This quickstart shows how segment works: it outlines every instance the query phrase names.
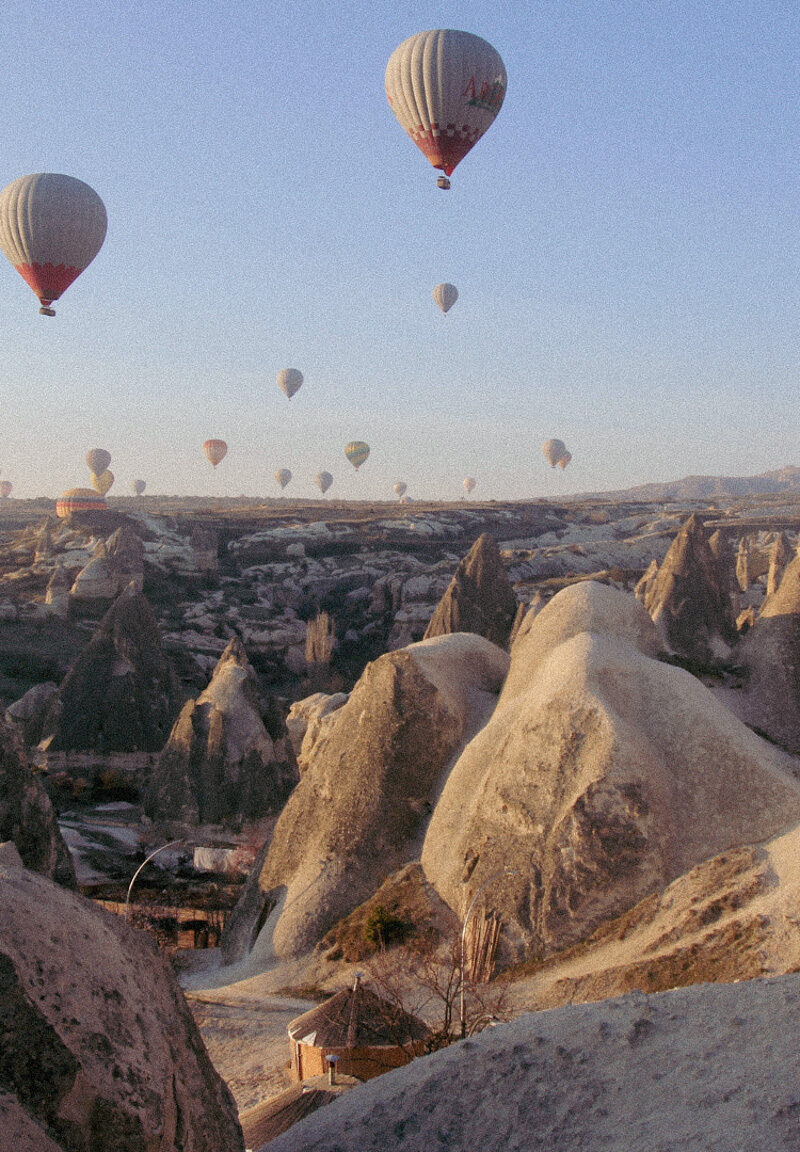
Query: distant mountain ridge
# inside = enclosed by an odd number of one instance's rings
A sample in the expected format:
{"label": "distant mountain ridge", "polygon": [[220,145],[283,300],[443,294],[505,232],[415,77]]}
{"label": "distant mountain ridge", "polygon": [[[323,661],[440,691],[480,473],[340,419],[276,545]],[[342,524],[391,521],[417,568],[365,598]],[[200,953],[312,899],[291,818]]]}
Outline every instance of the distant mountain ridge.
{"label": "distant mountain ridge", "polygon": [[786,466],[780,469],[748,477],[712,476],[694,475],[670,482],[650,483],[625,489],[578,493],[566,499],[576,499],[593,497],[621,500],[659,501],[728,498],[761,494],[800,494],[800,467]]}

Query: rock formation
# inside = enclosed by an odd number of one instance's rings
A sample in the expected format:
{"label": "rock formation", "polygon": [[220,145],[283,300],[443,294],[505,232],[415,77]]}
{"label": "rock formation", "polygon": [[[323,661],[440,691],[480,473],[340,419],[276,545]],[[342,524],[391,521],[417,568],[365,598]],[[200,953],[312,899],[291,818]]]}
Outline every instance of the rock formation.
{"label": "rock formation", "polygon": [[222,654],[207,687],[196,700],[187,700],[153,771],[146,798],[145,808],[154,819],[173,819],[194,824],[240,818],[254,820],[282,806],[298,779],[294,753],[281,717],[273,703],[267,707],[259,698],[257,678],[240,640],[233,639]]}
{"label": "rock formation", "polygon": [[655,659],[660,644],[654,627],[635,598],[591,581],[563,589],[540,613],[527,635],[515,643],[508,677],[490,722],[468,745],[450,773],[428,828],[422,852],[423,869],[438,893],[458,912],[483,883],[488,883],[486,901],[503,917],[508,956],[555,951],[585,938],[593,930],[715,852],[775,835],[800,820],[800,785],[792,776],[793,762],[746,727],[691,674]]}
{"label": "rock formation", "polygon": [[[79,572],[70,590],[70,610],[81,616],[97,616],[106,610],[117,592],[116,582],[108,561],[103,554],[98,554]],[[102,553],[106,549],[101,545]]]}
{"label": "rock formation", "polygon": [[517,600],[505,571],[496,542],[490,534],[484,533],[477,540],[458,567],[446,592],[436,608],[424,634],[424,639],[452,633],[469,632],[480,635],[502,647],[507,645],[517,610]]}
{"label": "rock formation", "polygon": [[54,569],[47,585],[45,603],[51,615],[65,617],[69,614],[69,600],[70,584],[63,567],[59,562]]}
{"label": "rock formation", "polygon": [[142,594],[130,590],[119,597],[106,614],[95,633],[64,680],[44,723],[42,746],[50,751],[157,752],[163,747],[180,704],[176,679],[169,660],[163,653],[158,625],[148,601]]}
{"label": "rock formation", "polygon": [[727,655],[736,637],[728,586],[723,586],[717,561],[709,546],[706,531],[696,514],[692,514],[676,537],[663,563],[646,592],[645,606],[669,648],[678,655],[703,662],[708,662]]}
{"label": "rock formation", "polygon": [[70,854],[62,837],[48,796],[39,778],[33,775],[28,764],[20,741],[6,720],[0,717],[0,841],[13,840],[26,867],[68,887],[76,887],[75,871]]}
{"label": "rock formation", "polygon": [[654,581],[659,569],[659,564],[656,559],[652,559],[644,573],[637,583],[634,589],[634,595],[642,604],[646,601],[649,589]]}
{"label": "rock formation", "polygon": [[25,745],[36,745],[41,738],[44,721],[55,696],[58,692],[58,686],[52,682],[44,682],[36,685],[6,709],[6,717],[18,731]]}
{"label": "rock formation", "polygon": [[26,1148],[42,1152],[172,1152],[181,1149],[194,1152],[243,1152],[243,1140],[232,1095],[213,1067],[175,978],[147,936],[81,898],[24,869],[0,865],[0,1001],[2,1005],[2,1044],[0,1048],[0,1124],[3,1148]]}
{"label": "rock formation", "polygon": [[346,703],[349,694],[341,692],[332,694],[318,692],[292,704],[286,720],[287,729],[298,760],[298,767],[302,772],[312,753],[313,748],[323,731],[333,720],[333,714]]}
{"label": "rock formation", "polygon": [[736,560],[736,579],[739,587],[742,592],[746,592],[750,586],[751,581],[750,568],[750,542],[748,536],[744,536],[740,539]]}
{"label": "rock formation", "polygon": [[301,780],[279,818],[265,861],[256,863],[250,887],[227,923],[222,952],[228,961],[239,959],[249,951],[271,907],[276,905],[259,939],[258,957],[296,955],[311,949],[333,924],[372,894],[389,874],[418,855],[420,839],[450,761],[491,712],[508,666],[508,656],[489,641],[469,633],[437,637],[385,655],[368,666],[348,698],[317,742]]}
{"label": "rock formation", "polygon": [[750,724],[793,753],[800,753],[800,557],[795,557],[786,567],[778,590],[767,599],[760,614],[737,649],[737,659],[746,670],[747,678],[743,713]]}
{"label": "rock formation", "polygon": [[116,530],[105,543],[108,563],[115,583],[115,591],[119,592],[132,585],[137,592],[142,592],[144,577],[143,544],[139,536],[128,523]]}
{"label": "rock formation", "polygon": [[777,532],[775,540],[770,551],[770,560],[768,572],[766,593],[770,596],[777,591],[783,576],[785,569],[792,557],[792,551],[783,532]]}

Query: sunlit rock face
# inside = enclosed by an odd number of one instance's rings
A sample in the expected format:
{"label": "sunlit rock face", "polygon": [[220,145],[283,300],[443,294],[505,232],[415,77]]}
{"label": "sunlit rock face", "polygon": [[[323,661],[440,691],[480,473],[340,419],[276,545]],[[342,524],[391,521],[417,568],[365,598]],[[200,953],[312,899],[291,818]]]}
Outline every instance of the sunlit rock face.
{"label": "sunlit rock face", "polygon": [[175,819],[191,823],[217,822],[237,816],[251,821],[281,808],[298,779],[295,756],[280,713],[273,702],[259,699],[256,675],[239,640],[233,639],[222,654],[207,688],[195,699],[186,702],[153,771],[146,798],[146,809],[153,819]]}
{"label": "sunlit rock face", "polygon": [[486,902],[503,917],[506,947],[510,956],[553,951],[578,941],[700,861],[733,845],[751,843],[786,829],[800,818],[800,786],[791,775],[792,761],[745,726],[692,675],[657,659],[660,638],[643,608],[632,596],[588,581],[561,591],[535,618],[529,630],[514,643],[508,677],[491,720],[467,746],[449,774],[426,835],[421,858],[425,874],[442,897],[457,911],[486,883]]}
{"label": "sunlit rock face", "polygon": [[505,571],[496,542],[490,534],[483,533],[459,565],[447,590],[435,610],[424,635],[425,639],[450,633],[471,632],[481,635],[500,646],[505,646],[508,642],[517,611],[517,600]]}
{"label": "sunlit rock face", "polygon": [[265,860],[257,864],[251,887],[227,924],[222,950],[227,960],[238,960],[251,948],[269,904],[278,904],[259,941],[260,952],[292,957],[311,949],[335,922],[371,895],[394,870],[418,856],[420,841],[450,762],[491,712],[508,666],[508,654],[480,636],[461,633],[434,638],[385,655],[368,665],[346,703],[335,712],[311,751],[302,777],[280,817]]}
{"label": "sunlit rock face", "polygon": [[179,1149],[196,1152],[243,1152],[243,1140],[232,1095],[213,1067],[174,976],[148,937],[83,899],[22,868],[0,864],[0,1001],[3,1005],[0,1059],[0,1145],[44,1152],[175,1152]]}

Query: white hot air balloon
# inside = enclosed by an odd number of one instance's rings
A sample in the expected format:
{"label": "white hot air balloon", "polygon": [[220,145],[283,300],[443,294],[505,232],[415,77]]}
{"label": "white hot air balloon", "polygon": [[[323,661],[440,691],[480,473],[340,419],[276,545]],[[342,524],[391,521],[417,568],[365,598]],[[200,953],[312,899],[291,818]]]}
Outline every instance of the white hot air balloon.
{"label": "white hot air balloon", "polygon": [[315,476],[314,481],[315,485],[319,488],[323,496],[333,483],[333,477],[328,471],[322,471]]}
{"label": "white hot air balloon", "polygon": [[407,490],[407,485],[403,482],[398,482],[393,485],[393,490],[400,500],[405,494]]}
{"label": "white hot air balloon", "polygon": [[441,283],[434,288],[433,293],[434,300],[443,313],[446,314],[457,300],[459,295],[456,287],[449,283]]}
{"label": "white hot air balloon", "polygon": [[38,173],[17,179],[0,191],[0,248],[41,301],[40,313],[50,316],[56,315],[51,305],[94,259],[103,243],[107,228],[107,215],[102,200],[90,186],[71,176],[53,173]]}
{"label": "white hot air balloon", "polygon": [[472,33],[449,29],[438,29],[418,33],[403,41],[392,54],[386,67],[385,88],[389,103],[401,126],[434,167],[443,172],[437,181],[440,188],[450,188],[449,175],[492,124],[503,103],[507,85],[506,71],[499,54],[489,43]]}
{"label": "white hot air balloon", "polygon": [[558,467],[563,471],[570,462],[572,458],[572,454],[567,451],[558,461]]}
{"label": "white hot air balloon", "polygon": [[559,462],[559,461],[568,454],[563,440],[552,438],[545,441],[542,446],[542,451],[547,461],[553,469]]}
{"label": "white hot air balloon", "polygon": [[290,400],[295,395],[304,382],[303,374],[297,369],[293,368],[288,368],[280,371],[277,376],[277,383],[279,387]]}
{"label": "white hot air balloon", "polygon": [[473,477],[469,476],[462,481],[463,486],[468,494],[474,490],[476,486],[476,481]]}
{"label": "white hot air balloon", "polygon": [[144,492],[146,488],[146,481],[139,479],[133,481],[131,486],[133,494],[140,497]]}
{"label": "white hot air balloon", "polygon": [[281,489],[284,489],[292,479],[292,474],[290,470],[286,468],[281,468],[275,472],[274,477],[277,483],[280,485]]}

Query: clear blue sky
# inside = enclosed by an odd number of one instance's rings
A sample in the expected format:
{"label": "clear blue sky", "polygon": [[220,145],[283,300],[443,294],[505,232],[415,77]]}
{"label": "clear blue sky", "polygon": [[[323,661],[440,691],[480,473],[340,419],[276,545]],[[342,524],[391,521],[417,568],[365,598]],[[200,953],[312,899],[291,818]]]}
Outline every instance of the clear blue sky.
{"label": "clear blue sky", "polygon": [[[6,0],[0,11],[0,73],[4,79],[0,186],[33,171],[61,171],[88,181],[104,199],[110,219],[107,240],[96,260],[58,303],[56,319],[40,318],[34,296],[9,264],[0,263],[0,469],[20,496],[51,494],[89,479],[82,457],[91,446],[109,449],[120,495],[140,476],[154,493],[278,494],[272,473],[285,465],[296,475],[286,495],[313,496],[312,476],[324,467],[336,476],[331,496],[385,498],[398,478],[418,497],[459,498],[464,475],[477,476],[476,497],[512,498],[632,484],[695,472],[745,474],[800,461],[800,313],[799,266],[800,12],[794,2],[575,0],[442,3],[296,0],[238,3]],[[402,38],[434,26],[463,28],[487,38],[502,55],[509,77],[507,101],[492,128],[456,171],[449,194],[394,119],[383,92],[385,61]],[[564,438],[574,457],[567,473],[549,471],[539,447],[550,435]],[[278,369],[301,368],[307,382],[290,404],[274,384]],[[357,475],[342,456],[348,439],[367,439],[373,454]],[[211,435],[229,440],[229,457],[213,472],[199,447]],[[445,318],[430,293],[443,279],[457,284],[461,298]]]}

